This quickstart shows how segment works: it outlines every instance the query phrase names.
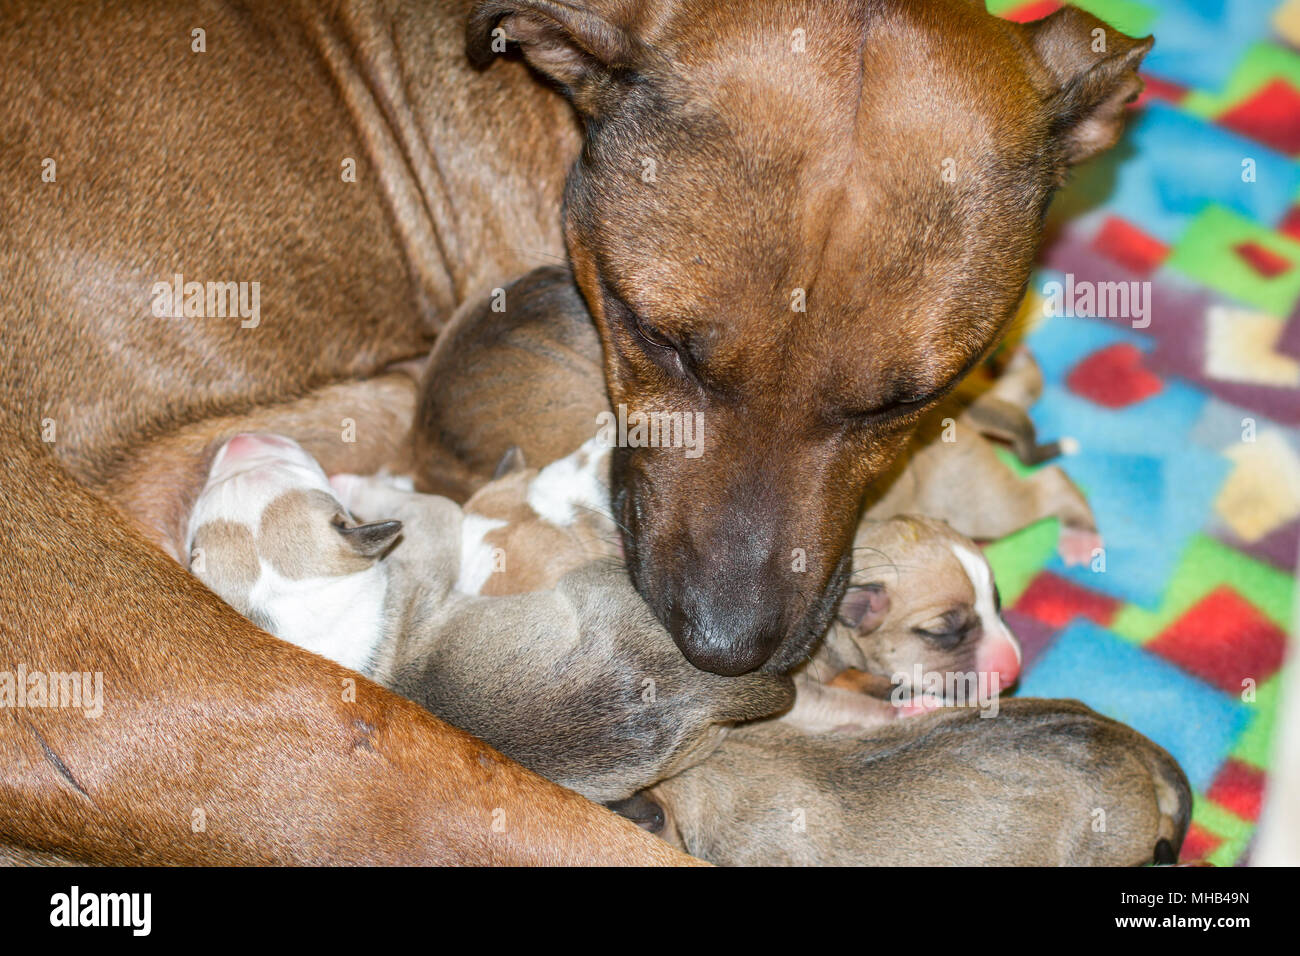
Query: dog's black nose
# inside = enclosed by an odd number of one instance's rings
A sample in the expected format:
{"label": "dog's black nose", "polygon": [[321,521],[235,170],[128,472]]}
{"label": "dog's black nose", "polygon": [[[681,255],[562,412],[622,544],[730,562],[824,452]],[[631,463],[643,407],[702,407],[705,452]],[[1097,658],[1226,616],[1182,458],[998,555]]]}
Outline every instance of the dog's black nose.
{"label": "dog's black nose", "polygon": [[675,606],[666,625],[676,644],[690,663],[699,669],[725,676],[735,676],[758,669],[771,658],[784,639],[786,629],[781,621],[770,615],[716,603],[705,603],[690,607]]}
{"label": "dog's black nose", "polygon": [[[843,545],[833,539],[827,544],[817,534],[826,521],[792,513],[792,507],[774,500],[773,482],[751,480],[745,488],[733,483],[722,500],[709,507],[675,508],[684,496],[659,494],[640,472],[626,467],[629,457],[615,453],[613,511],[622,518],[621,531],[631,580],[688,661],[697,668],[723,676],[736,676],[760,669],[781,674],[798,664],[825,630],[847,579],[848,564]],[[856,511],[843,517],[856,522]]]}

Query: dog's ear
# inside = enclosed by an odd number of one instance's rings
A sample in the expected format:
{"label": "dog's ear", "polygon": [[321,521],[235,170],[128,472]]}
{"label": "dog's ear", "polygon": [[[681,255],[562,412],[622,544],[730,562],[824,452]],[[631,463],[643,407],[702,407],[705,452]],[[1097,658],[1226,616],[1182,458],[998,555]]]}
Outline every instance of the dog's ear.
{"label": "dog's ear", "polygon": [[584,86],[593,81],[607,78],[616,70],[637,68],[645,47],[629,33],[603,17],[590,2],[554,2],[550,0],[480,0],[471,11],[467,26],[467,49],[471,63],[480,68],[485,66],[510,43],[518,44],[524,56],[533,67],[566,89],[576,101]]}
{"label": "dog's ear", "polygon": [[1138,40],[1114,30],[1095,17],[1074,7],[1064,7],[1046,18],[1025,25],[1037,55],[1056,86],[1047,103],[1053,119],[1053,130],[1061,149],[1061,160],[1066,166],[1079,163],[1113,146],[1122,134],[1126,105],[1134,100],[1144,87],[1137,70],[1155,41],[1149,36]]}
{"label": "dog's ear", "polygon": [[359,555],[368,558],[376,558],[384,554],[393,544],[402,531],[402,521],[390,520],[354,526],[334,525],[345,543]]}

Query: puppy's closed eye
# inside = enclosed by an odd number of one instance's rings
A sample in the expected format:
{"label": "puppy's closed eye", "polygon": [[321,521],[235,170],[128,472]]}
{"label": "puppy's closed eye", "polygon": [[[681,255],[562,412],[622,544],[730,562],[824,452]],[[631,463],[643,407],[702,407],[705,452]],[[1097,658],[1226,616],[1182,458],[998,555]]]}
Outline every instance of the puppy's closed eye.
{"label": "puppy's closed eye", "polygon": [[967,608],[954,608],[920,626],[912,628],[912,632],[941,650],[951,650],[967,639],[979,624],[978,618]]}

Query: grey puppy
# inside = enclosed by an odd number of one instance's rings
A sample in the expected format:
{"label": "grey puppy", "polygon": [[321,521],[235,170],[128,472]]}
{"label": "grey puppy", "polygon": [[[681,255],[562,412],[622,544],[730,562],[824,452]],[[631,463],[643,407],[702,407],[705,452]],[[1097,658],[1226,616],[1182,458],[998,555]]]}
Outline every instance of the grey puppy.
{"label": "grey puppy", "polygon": [[364,479],[362,486],[346,490],[345,499],[352,511],[399,519],[415,547],[396,548],[390,557],[389,632],[393,637],[378,649],[374,678],[543,775],[600,802],[615,801],[704,758],[717,746],[729,724],[771,714],[789,707],[794,695],[790,678],[759,674],[728,678],[698,670],[688,662],[633,588],[620,565],[596,561],[564,575],[553,589],[500,597],[471,596],[453,588],[461,558],[463,511],[447,498],[409,493]]}
{"label": "grey puppy", "polygon": [[783,723],[769,721],[733,730],[707,761],[668,780],[633,801],[634,817],[692,855],[720,865],[1129,865],[1174,861],[1190,819],[1191,795],[1186,778],[1172,757],[1140,734],[1073,701],[1022,699],[1005,701],[997,719],[982,720],[974,708],[947,709],[889,725],[866,735],[807,735]]}

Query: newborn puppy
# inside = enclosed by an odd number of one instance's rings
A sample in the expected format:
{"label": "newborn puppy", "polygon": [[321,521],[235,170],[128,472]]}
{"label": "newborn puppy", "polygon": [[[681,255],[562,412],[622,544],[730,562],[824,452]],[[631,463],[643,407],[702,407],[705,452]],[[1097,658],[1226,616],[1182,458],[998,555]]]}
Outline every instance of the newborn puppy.
{"label": "newborn puppy", "polygon": [[[797,679],[797,704],[785,720],[811,733],[862,728],[924,711],[940,704],[979,704],[991,716],[997,714],[999,693],[1013,685],[1020,672],[1020,644],[1001,619],[999,598],[991,569],[977,545],[941,521],[921,516],[902,516],[883,521],[863,519],[855,536],[853,581],[823,642]],[[878,703],[860,700],[862,693],[881,699]]]}
{"label": "newborn puppy", "polygon": [[427,363],[408,441],[417,489],[444,495],[462,503],[496,474],[497,466],[514,450],[521,452],[525,462],[538,468],[566,456],[594,433],[597,414],[608,408],[602,345],[568,266],[542,266],[509,284],[504,291],[504,312],[493,294],[465,301],[439,336]]}
{"label": "newborn puppy", "polygon": [[539,470],[526,468],[517,462],[512,469],[476,491],[464,505],[467,524],[481,534],[477,565],[473,556],[466,555],[465,563],[478,569],[472,574],[463,574],[462,591],[487,595],[509,595],[553,587],[565,573],[596,559],[622,571],[622,545],[610,509],[608,482],[610,450],[599,438],[590,438],[572,453]]}
{"label": "newborn puppy", "polygon": [[1103,544],[1089,503],[1064,470],[1054,465],[1041,467],[1026,476],[1019,475],[999,457],[995,446],[954,411],[942,407],[924,418],[913,440],[867,497],[866,514],[881,519],[901,514],[923,514],[947,521],[956,531],[978,540],[997,540],[1048,516],[1059,519],[1061,527],[1057,550],[1068,564],[1086,564]]}
{"label": "newborn puppy", "polygon": [[859,735],[809,736],[783,723],[767,721],[735,729],[708,760],[633,798],[639,822],[695,856],[720,865],[1135,865],[1174,861],[1190,820],[1191,792],[1182,770],[1165,751],[1136,732],[1073,701],[1007,700],[998,720],[981,720],[972,709],[947,710]]}
{"label": "newborn puppy", "polygon": [[191,512],[188,535],[189,569],[230,605],[268,632],[360,672],[365,672],[384,633],[384,607],[389,571],[380,559],[401,533],[401,522],[388,520],[365,524],[356,521],[340,503],[318,463],[294,441],[276,435],[247,433],[234,436],[220,447],[210,467],[208,479]]}
{"label": "newborn puppy", "polygon": [[818,659],[835,673],[849,667],[890,678],[891,683],[907,682],[918,669],[946,672],[979,671],[1003,689],[1011,686],[1019,675],[1021,656],[1019,643],[1000,617],[1001,601],[990,566],[977,545],[940,520],[914,515],[879,521],[864,518],[855,537],[853,581],[839,610],[834,637],[818,653]]}
{"label": "newborn puppy", "polygon": [[[621,567],[587,563],[582,554],[557,555],[570,570],[549,588],[502,598],[479,595],[498,555],[483,537],[493,519],[467,514],[449,499],[406,491],[390,479],[337,476],[330,483],[296,443],[276,436],[238,436],[218,452],[192,521],[196,572],[217,593],[271,633],[356,668],[551,779],[599,802],[618,800],[707,756],[733,723],[779,712],[791,704],[790,678],[753,674],[729,679],[692,668],[634,590]],[[377,519],[372,525],[357,522],[353,513]]]}

